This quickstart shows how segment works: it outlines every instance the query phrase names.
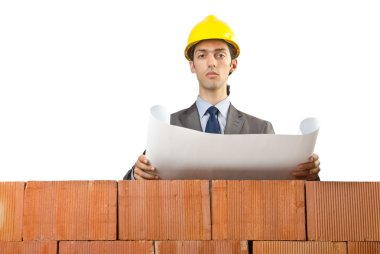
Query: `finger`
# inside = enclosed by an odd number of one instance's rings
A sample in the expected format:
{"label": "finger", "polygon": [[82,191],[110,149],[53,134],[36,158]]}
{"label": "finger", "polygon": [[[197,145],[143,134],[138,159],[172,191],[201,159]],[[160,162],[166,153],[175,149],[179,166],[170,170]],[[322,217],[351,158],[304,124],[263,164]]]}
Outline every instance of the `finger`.
{"label": "finger", "polygon": [[[138,175],[134,175],[136,181],[137,180],[150,180],[152,179],[147,179],[142,177]],[[154,179],[161,179],[157,176],[158,177]]]}
{"label": "finger", "polygon": [[311,162],[314,161],[319,160],[319,156],[317,154],[313,153],[309,158],[310,163]]}
{"label": "finger", "polygon": [[137,167],[145,171],[153,171],[157,170],[151,165],[149,160],[148,159],[145,155],[140,155],[138,158],[138,159],[135,164],[135,167]]}
{"label": "finger", "polygon": [[140,176],[136,174],[134,174],[134,178],[137,180],[146,180]]}
{"label": "finger", "polygon": [[320,164],[319,157],[318,155],[313,153],[308,159],[308,162],[298,164],[297,167],[302,170],[303,169],[308,169],[315,168],[319,167]]}
{"label": "finger", "polygon": [[313,168],[315,168],[314,160],[313,162],[309,162],[303,163],[298,165],[296,171],[300,171],[309,170]]}
{"label": "finger", "polygon": [[144,179],[155,179],[156,176],[147,172],[144,172],[146,171],[139,169],[141,168],[136,168],[134,169],[135,175],[137,175],[143,178]]}
{"label": "finger", "polygon": [[320,168],[318,167],[316,168],[314,168],[309,171],[311,175],[318,175],[319,171],[320,173]]}
{"label": "finger", "polygon": [[314,162],[315,168],[318,168],[320,165],[320,161],[319,160],[315,160]]}
{"label": "finger", "polygon": [[139,159],[137,162],[136,160],[135,167],[136,167],[141,169],[145,171],[155,171],[155,168],[149,164],[146,164],[142,162]]}
{"label": "finger", "polygon": [[[321,171],[320,170],[319,166],[312,165],[308,165],[308,166],[304,168],[306,169],[298,169],[300,168],[295,169],[292,173],[294,174],[292,175],[302,175],[317,174]],[[307,167],[309,166],[314,166],[311,168]],[[318,163],[317,163],[318,165],[320,164]]]}
{"label": "finger", "polygon": [[158,179],[158,176],[154,174],[150,174],[153,172],[146,172],[143,170],[137,167],[135,167],[134,171],[135,175],[137,175],[143,178],[144,179]]}
{"label": "finger", "polygon": [[150,165],[150,161],[148,159],[145,155],[141,155],[138,157],[138,161],[139,161],[144,164]]}
{"label": "finger", "polygon": [[318,168],[320,164],[320,161],[318,160],[310,162],[308,162],[299,164],[297,167],[297,170],[309,170],[314,168]]}
{"label": "finger", "polygon": [[294,171],[292,172],[293,176],[301,177],[305,177],[309,175],[310,175],[309,170],[301,170],[303,171],[298,170],[296,171]]}
{"label": "finger", "polygon": [[295,179],[304,180],[314,180],[318,179],[318,173],[320,172],[320,168],[313,168],[313,169],[306,171],[308,170],[300,171],[295,171],[293,172],[293,176],[295,176]]}

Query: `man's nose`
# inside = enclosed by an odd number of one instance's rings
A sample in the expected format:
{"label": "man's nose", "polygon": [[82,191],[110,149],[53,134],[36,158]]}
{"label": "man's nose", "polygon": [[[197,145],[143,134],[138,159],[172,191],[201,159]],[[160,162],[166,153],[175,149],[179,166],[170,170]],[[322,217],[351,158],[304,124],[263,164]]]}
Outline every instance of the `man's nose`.
{"label": "man's nose", "polygon": [[215,55],[209,54],[207,58],[207,61],[208,67],[215,67],[216,65],[216,60],[214,56]]}

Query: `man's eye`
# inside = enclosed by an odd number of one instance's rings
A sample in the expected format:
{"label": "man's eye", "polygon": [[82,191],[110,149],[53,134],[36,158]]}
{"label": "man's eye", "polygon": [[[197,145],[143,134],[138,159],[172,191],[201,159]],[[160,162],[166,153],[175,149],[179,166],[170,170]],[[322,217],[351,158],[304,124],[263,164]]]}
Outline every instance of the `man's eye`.
{"label": "man's eye", "polygon": [[204,58],[205,55],[203,54],[199,54],[198,57],[198,59],[200,59]]}
{"label": "man's eye", "polygon": [[223,59],[225,56],[225,54],[221,53],[219,55],[218,53],[216,57],[219,59]]}

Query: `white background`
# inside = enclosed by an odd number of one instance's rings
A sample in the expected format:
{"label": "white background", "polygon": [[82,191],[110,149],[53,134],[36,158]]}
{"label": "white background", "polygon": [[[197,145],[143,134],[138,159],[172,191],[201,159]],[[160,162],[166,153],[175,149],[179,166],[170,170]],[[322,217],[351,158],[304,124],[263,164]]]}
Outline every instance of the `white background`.
{"label": "white background", "polygon": [[380,8],[377,0],[267,1],[220,1],[216,0],[178,1],[129,1],[41,0],[29,1],[5,0],[0,3],[0,181],[92,179],[121,179],[145,147],[149,109],[152,105],[162,104],[172,112],[191,106],[197,95],[197,79],[191,74],[183,53],[188,35],[193,26],[210,14],[214,14],[233,27],[241,48],[238,70],[229,78],[232,92],[230,99],[235,106],[245,112],[271,121],[277,133],[292,133],[304,117],[313,116],[320,120],[321,127],[315,151],[321,156],[321,180],[356,181],[380,181],[379,153],[380,129],[379,113],[380,57]]}

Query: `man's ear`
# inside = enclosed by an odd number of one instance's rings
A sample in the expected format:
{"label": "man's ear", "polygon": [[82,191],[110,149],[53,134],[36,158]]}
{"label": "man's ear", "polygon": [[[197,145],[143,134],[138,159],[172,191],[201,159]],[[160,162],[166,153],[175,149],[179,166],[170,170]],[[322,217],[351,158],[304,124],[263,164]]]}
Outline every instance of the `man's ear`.
{"label": "man's ear", "polygon": [[195,73],[195,69],[194,62],[193,61],[189,61],[190,69],[192,73]]}
{"label": "man's ear", "polygon": [[230,73],[234,72],[236,70],[238,63],[237,59],[236,58],[231,61],[230,69]]}

